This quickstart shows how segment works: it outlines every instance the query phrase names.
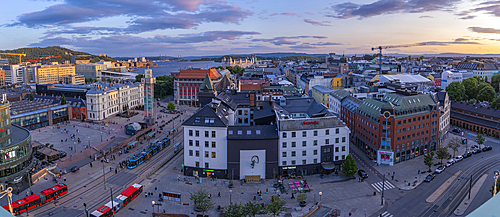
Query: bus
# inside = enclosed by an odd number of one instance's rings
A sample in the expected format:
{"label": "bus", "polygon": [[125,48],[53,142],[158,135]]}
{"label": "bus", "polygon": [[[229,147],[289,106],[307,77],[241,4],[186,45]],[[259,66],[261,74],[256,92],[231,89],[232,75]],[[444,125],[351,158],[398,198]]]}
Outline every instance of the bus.
{"label": "bus", "polygon": [[[18,215],[22,213],[32,209],[41,205],[42,205],[41,199],[38,195],[34,194],[32,195],[16,201],[12,203],[12,207],[13,209],[14,215]],[[5,205],[4,208],[9,211],[9,205]]]}
{"label": "bus", "polygon": [[130,186],[126,189],[118,196],[111,201],[102,206],[98,209],[91,213],[90,217],[108,217],[110,216],[114,213],[112,212],[116,213],[122,208],[126,206],[133,200],[142,193],[143,189],[143,186],[139,184],[136,183],[131,186]]}
{"label": "bus", "polygon": [[103,206],[96,210],[89,215],[92,217],[108,217],[112,216],[112,209],[109,207],[105,205],[103,205]]}
{"label": "bus", "polygon": [[68,192],[67,185],[61,183],[57,185],[42,191],[40,194],[43,203],[46,203],[51,201],[59,197],[64,195]]}

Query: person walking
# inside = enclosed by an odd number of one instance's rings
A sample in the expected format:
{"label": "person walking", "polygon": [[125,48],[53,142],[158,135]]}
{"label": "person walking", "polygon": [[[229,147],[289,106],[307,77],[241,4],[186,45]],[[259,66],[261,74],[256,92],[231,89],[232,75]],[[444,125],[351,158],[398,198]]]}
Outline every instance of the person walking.
{"label": "person walking", "polygon": [[219,191],[218,193],[218,197],[221,198],[221,195]]}

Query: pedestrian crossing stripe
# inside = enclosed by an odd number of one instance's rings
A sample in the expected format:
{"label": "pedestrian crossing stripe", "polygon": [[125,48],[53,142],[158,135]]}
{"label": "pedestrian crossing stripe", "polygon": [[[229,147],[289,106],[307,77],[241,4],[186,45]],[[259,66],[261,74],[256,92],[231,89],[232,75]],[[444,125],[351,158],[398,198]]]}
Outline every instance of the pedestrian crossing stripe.
{"label": "pedestrian crossing stripe", "polygon": [[382,213],[382,217],[393,217],[393,215],[391,215],[388,211],[384,211],[386,212]]}
{"label": "pedestrian crossing stripe", "polygon": [[373,188],[375,188],[376,191],[381,192],[383,187],[384,187],[385,190],[388,190],[396,187],[390,183],[391,182],[385,181],[385,186],[383,186],[383,182],[379,182],[371,184]]}

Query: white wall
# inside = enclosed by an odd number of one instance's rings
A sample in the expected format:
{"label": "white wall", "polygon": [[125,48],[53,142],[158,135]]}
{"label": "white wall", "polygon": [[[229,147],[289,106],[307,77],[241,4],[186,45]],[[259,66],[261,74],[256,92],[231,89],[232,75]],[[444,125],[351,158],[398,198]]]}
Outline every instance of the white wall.
{"label": "white wall", "polygon": [[[213,127],[191,126],[184,126],[184,165],[191,167],[197,167],[195,162],[199,162],[199,168],[205,168],[205,163],[208,163],[210,169],[218,169],[222,170],[227,169],[227,127]],[[205,137],[205,131],[209,131],[209,138]],[[216,131],[216,136],[214,139],[212,136],[212,131]],[[212,149],[212,142],[216,142],[216,147]],[[208,151],[209,155],[207,159],[205,156],[205,151]],[[205,141],[208,141],[209,147],[205,147]],[[212,158],[212,151],[216,154],[215,158]],[[199,132],[199,137],[196,136],[196,130],[200,131]],[[188,134],[191,129],[193,133],[192,136]],[[199,141],[199,147],[196,147],[196,141]],[[199,155],[200,156],[196,157],[196,151],[199,151]],[[191,147],[189,140],[193,140]],[[190,156],[190,149],[192,152],[192,156]]]}
{"label": "white wall", "polygon": [[[261,178],[265,178],[266,172],[266,150],[240,150],[240,179],[245,179],[246,174],[247,175],[260,175]],[[257,156],[260,162],[255,164],[254,168],[251,167],[252,159],[255,156]]]}

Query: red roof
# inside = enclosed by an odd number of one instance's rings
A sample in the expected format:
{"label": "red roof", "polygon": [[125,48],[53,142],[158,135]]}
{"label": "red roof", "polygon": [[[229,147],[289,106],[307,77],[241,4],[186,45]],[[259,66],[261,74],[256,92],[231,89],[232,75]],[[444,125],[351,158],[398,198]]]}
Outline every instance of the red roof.
{"label": "red roof", "polygon": [[209,73],[210,79],[215,79],[221,77],[221,74],[217,72],[217,70],[213,68],[211,69],[181,69],[176,78],[181,79],[204,79],[207,73],[208,75]]}

